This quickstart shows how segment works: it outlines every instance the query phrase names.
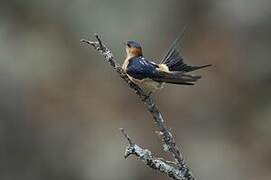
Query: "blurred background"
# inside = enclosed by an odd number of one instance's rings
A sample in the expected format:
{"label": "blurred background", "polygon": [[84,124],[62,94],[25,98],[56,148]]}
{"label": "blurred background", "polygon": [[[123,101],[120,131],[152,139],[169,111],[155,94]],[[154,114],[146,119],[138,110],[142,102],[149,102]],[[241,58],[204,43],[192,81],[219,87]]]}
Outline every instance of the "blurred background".
{"label": "blurred background", "polygon": [[130,1],[124,0],[49,0],[45,1],[29,0],[1,0],[0,5],[0,161],[0,180],[93,180],[111,180],[168,179],[168,177],[148,168],[140,161],[133,157],[126,160],[122,157],[127,143],[119,131],[120,127],[124,127],[136,143],[151,150],[155,155],[170,159],[169,154],[163,152],[159,137],[154,133],[156,129],[151,117],[138,98],[93,48],[79,42],[81,38],[92,38],[97,31],[112,50],[118,62],[122,63],[125,53],[123,43],[128,39],[137,40],[143,44],[144,55],[159,61],[169,46],[186,24],[188,28],[181,44],[181,51],[187,63],[200,65],[211,63],[212,67],[196,72],[204,77],[193,86],[181,86],[169,85],[160,92],[155,93],[154,98],[173,134],[196,178],[203,180],[233,180],[246,179],[271,180],[271,65],[270,61],[271,53],[271,0],[249,0],[167,0]]}

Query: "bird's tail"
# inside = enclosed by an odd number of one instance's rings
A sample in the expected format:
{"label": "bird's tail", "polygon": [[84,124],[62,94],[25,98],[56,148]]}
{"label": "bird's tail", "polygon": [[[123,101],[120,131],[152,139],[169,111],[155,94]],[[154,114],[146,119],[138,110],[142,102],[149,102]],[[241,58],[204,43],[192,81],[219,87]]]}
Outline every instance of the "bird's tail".
{"label": "bird's tail", "polygon": [[155,81],[160,82],[170,83],[172,84],[189,85],[193,85],[195,81],[196,81],[202,77],[200,76],[195,76],[182,73],[178,72],[160,72],[158,77],[155,77],[151,78]]}

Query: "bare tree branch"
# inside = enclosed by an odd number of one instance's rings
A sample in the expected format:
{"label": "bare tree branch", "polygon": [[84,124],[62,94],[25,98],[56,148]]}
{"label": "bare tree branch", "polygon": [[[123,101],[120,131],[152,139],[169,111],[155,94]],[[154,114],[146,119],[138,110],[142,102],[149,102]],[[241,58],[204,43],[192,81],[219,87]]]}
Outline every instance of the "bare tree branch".
{"label": "bare tree branch", "polygon": [[129,144],[126,148],[124,157],[126,158],[130,156],[130,155],[134,155],[140,158],[145,164],[151,168],[159,171],[163,173],[168,175],[170,177],[177,180],[185,180],[187,179],[185,176],[184,172],[180,171],[179,169],[174,162],[170,162],[166,161],[161,158],[159,158],[153,157],[151,151],[142,148],[136,144],[132,143],[131,139],[130,138],[123,128],[120,129],[125,138],[128,140]]}
{"label": "bare tree branch", "polygon": [[[91,41],[84,39],[81,40],[81,42],[86,43],[93,46],[106,60],[120,76],[135,92],[144,103],[154,119],[155,123],[159,130],[159,136],[160,134],[164,143],[164,150],[170,152],[173,156],[175,160],[175,164],[177,168],[176,176],[169,176],[175,179],[190,180],[194,180],[192,173],[185,162],[180,152],[170,131],[165,124],[165,122],[158,108],[155,104],[152,98],[147,94],[138,86],[131,81],[121,67],[116,61],[115,63],[114,57],[110,49],[106,47],[97,34],[95,34],[96,41]],[[148,166],[152,168],[160,171],[169,175],[167,171],[163,171],[155,165],[159,165],[162,167],[172,167],[167,163],[156,158],[152,157],[150,151],[147,151],[132,143],[132,142],[128,135],[123,131],[122,132],[126,138],[129,142],[129,149],[134,150],[129,152],[135,152],[133,154],[139,157],[145,162],[146,161]],[[145,152],[149,152],[144,154],[148,156],[142,156],[141,156],[139,152]],[[155,163],[150,166],[148,163]],[[146,157],[145,160],[141,157]],[[126,151],[127,153],[127,148]]]}

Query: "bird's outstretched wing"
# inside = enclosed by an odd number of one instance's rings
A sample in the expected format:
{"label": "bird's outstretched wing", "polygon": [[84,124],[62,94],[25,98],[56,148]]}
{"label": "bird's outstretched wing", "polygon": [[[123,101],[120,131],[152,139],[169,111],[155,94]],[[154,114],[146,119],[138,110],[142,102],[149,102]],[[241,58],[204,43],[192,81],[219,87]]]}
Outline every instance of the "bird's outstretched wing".
{"label": "bird's outstretched wing", "polygon": [[211,66],[210,64],[206,65],[198,66],[191,66],[184,63],[182,55],[180,54],[178,50],[177,50],[180,39],[183,37],[185,31],[185,27],[183,31],[179,36],[178,36],[169,48],[168,50],[162,59],[163,60],[159,63],[161,64],[165,64],[168,67],[170,71],[175,71],[188,72]]}

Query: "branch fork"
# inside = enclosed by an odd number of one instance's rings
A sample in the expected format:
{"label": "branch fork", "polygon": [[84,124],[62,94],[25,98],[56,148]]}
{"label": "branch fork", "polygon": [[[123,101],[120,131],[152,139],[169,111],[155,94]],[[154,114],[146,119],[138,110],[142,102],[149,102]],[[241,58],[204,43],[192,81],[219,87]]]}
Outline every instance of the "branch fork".
{"label": "branch fork", "polygon": [[132,142],[131,138],[128,135],[123,128],[119,129],[127,140],[129,144],[126,148],[124,156],[127,159],[130,155],[134,155],[144,162],[147,166],[151,168],[159,171],[167,175],[173,179],[182,180],[193,180],[195,179],[191,171],[184,160],[175,142],[174,138],[169,129],[165,124],[165,122],[158,108],[149,94],[147,94],[137,85],[131,81],[118,63],[114,59],[114,57],[111,51],[101,40],[97,33],[95,35],[96,41],[92,41],[84,39],[81,40],[81,42],[93,46],[105,59],[129,86],[130,88],[134,90],[141,100],[145,105],[147,109],[151,114],[158,129],[159,129],[158,133],[162,139],[164,151],[167,151],[172,154],[172,155],[175,160],[175,162],[166,161],[161,158],[154,157],[149,149],[144,149]]}

